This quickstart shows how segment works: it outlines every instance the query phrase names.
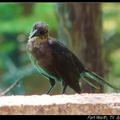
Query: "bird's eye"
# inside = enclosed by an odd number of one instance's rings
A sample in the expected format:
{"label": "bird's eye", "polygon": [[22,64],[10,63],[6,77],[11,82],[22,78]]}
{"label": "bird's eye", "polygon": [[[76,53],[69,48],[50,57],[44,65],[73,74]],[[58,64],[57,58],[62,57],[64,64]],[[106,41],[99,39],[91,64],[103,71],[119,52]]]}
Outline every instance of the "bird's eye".
{"label": "bird's eye", "polygon": [[44,31],[40,31],[40,34],[45,34],[45,32]]}
{"label": "bird's eye", "polygon": [[47,33],[49,31],[47,30],[44,32]]}
{"label": "bird's eye", "polygon": [[40,34],[44,34],[48,32],[47,30],[43,31],[40,31]]}

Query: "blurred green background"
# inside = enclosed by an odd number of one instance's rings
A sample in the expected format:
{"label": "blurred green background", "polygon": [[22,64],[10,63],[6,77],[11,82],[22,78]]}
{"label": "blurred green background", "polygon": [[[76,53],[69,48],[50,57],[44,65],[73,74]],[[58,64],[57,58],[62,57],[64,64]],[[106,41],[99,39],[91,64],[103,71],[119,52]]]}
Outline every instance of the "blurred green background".
{"label": "blurred green background", "polygon": [[[24,75],[25,77],[21,80],[20,84],[13,89],[13,90],[8,93],[8,95],[19,94],[44,94],[48,90],[49,86],[48,80],[40,75],[36,69],[32,65],[26,52],[26,44],[28,40],[28,37],[32,27],[33,23],[39,21],[44,21],[48,23],[49,27],[50,35],[55,38],[58,38],[57,34],[58,30],[58,22],[55,13],[55,8],[57,3],[0,3],[0,92],[4,91],[7,88],[16,81],[18,77]],[[108,71],[107,70],[108,74],[106,76],[106,78],[112,83],[118,86],[118,83],[114,81],[120,81],[120,26],[120,3],[102,3],[102,8],[103,34],[103,38],[105,42],[105,47],[104,45],[105,51],[105,65]],[[59,82],[55,87],[51,93],[52,94],[59,94],[61,90],[61,86]],[[113,91],[109,88],[108,87],[107,91],[112,92]]]}

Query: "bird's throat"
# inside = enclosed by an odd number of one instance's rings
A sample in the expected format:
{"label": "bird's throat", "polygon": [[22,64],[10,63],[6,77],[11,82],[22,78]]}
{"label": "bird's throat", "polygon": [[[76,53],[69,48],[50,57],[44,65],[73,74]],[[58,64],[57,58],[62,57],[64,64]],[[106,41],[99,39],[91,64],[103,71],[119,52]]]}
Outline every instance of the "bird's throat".
{"label": "bird's throat", "polygon": [[38,36],[34,36],[36,37],[30,38],[28,42],[34,44],[34,45],[39,44],[41,44],[47,41],[47,39],[43,39]]}

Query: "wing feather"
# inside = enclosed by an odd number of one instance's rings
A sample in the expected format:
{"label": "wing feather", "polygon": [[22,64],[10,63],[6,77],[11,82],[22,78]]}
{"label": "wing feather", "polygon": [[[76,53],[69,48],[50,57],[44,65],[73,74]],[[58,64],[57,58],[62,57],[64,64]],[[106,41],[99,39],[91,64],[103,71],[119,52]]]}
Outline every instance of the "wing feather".
{"label": "wing feather", "polygon": [[50,42],[50,46],[48,47],[50,47],[53,58],[53,60],[55,64],[54,64],[58,73],[61,77],[62,80],[73,89],[77,92],[80,92],[79,80],[80,76],[79,71],[77,67],[71,51],[66,48],[63,44],[57,41],[53,40]]}

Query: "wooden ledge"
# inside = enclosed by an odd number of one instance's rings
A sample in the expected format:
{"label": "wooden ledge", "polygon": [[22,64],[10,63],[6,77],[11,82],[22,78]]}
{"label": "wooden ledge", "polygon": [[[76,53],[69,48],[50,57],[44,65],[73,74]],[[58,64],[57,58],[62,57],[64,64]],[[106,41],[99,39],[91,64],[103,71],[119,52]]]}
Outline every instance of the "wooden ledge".
{"label": "wooden ledge", "polygon": [[83,94],[65,95],[40,95],[22,96],[4,96],[0,97],[0,114],[3,115],[119,115],[120,113],[120,93],[116,93],[96,94],[89,94],[85,93]]}

